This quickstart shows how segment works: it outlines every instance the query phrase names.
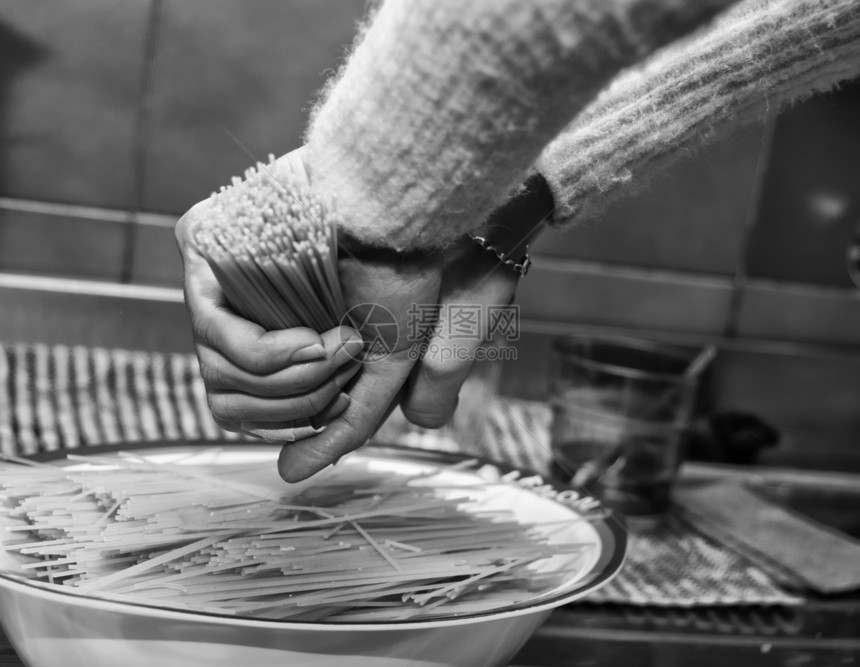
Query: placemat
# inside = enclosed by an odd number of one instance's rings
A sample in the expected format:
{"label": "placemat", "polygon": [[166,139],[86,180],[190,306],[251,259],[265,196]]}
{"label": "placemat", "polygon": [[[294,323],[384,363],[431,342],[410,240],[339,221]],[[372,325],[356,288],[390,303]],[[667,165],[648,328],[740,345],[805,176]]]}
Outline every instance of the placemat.
{"label": "placemat", "polygon": [[[95,348],[31,345],[0,345],[0,451],[11,456],[103,444],[153,440],[179,440],[240,439],[236,434],[224,432],[211,419],[194,355],[149,353]],[[630,530],[629,556],[621,574],[610,584],[588,598],[589,602],[670,606],[753,605],[795,605],[803,600],[786,592],[753,563],[703,534],[686,518],[672,512],[659,527]],[[483,398],[480,420],[472,419],[467,432],[456,424],[435,432],[411,427],[396,413],[380,432],[381,440],[419,447],[460,451],[506,462],[545,474],[549,466],[549,409],[541,403],[496,398],[491,395]]]}

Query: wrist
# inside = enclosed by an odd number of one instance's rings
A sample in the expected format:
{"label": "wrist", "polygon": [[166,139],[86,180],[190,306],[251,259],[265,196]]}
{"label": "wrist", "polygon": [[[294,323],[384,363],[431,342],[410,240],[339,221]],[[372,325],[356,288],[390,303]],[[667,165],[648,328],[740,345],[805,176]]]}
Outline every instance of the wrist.
{"label": "wrist", "polygon": [[340,260],[347,258],[360,261],[396,263],[424,260],[438,253],[434,250],[417,249],[405,250],[399,250],[386,245],[378,244],[361,236],[356,235],[353,229],[339,224],[338,229],[338,252]]}
{"label": "wrist", "polygon": [[527,178],[514,194],[491,214],[483,226],[469,235],[486,250],[495,254],[500,262],[510,266],[517,273],[525,276],[531,263],[528,254],[528,247],[551,217],[554,209],[554,201],[552,193],[547,182],[541,174],[535,172]]}

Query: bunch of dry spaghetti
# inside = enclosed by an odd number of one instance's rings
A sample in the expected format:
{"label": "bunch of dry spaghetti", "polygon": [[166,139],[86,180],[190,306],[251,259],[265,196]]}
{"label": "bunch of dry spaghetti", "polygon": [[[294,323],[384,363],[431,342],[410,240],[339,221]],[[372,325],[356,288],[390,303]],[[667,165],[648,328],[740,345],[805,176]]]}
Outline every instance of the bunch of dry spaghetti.
{"label": "bunch of dry spaghetti", "polygon": [[211,266],[230,304],[239,314],[269,330],[306,326],[321,332],[338,325],[346,311],[337,273],[337,215],[332,202],[323,200],[311,191],[307,174],[299,161],[277,161],[270,155],[270,162],[247,170],[244,179],[234,178],[232,184],[213,196],[206,216],[200,219],[193,230],[196,245]]}
{"label": "bunch of dry spaghetti", "polygon": [[[13,522],[2,548],[19,556],[21,572],[37,580],[70,587],[85,594],[180,608],[272,619],[350,621],[419,619],[477,612],[519,603],[581,567],[582,556],[594,544],[554,544],[550,538],[560,523],[522,524],[509,512],[485,509],[473,497],[432,482],[433,473],[405,475],[374,471],[364,464],[351,464],[315,480],[311,489],[292,499],[260,491],[260,464],[219,465],[216,469],[157,463],[129,454],[107,459],[68,456],[88,464],[70,466],[9,462],[0,469],[0,488],[6,504],[4,523]],[[561,565],[545,573],[536,565],[548,558],[561,558]]]}

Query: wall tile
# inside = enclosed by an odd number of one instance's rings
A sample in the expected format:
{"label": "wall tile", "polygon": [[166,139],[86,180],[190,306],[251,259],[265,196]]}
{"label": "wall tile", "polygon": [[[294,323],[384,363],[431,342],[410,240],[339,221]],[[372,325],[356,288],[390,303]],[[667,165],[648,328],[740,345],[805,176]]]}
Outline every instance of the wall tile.
{"label": "wall tile", "polygon": [[517,350],[517,356],[515,360],[503,362],[499,388],[499,393],[504,396],[534,400],[545,400],[547,393],[547,383],[550,346],[555,336],[544,334],[526,332],[521,334],[516,344]]}
{"label": "wall tile", "polygon": [[0,341],[95,346],[125,349],[172,352],[192,352],[191,325],[181,294],[160,289],[159,294],[142,293],[140,287],[117,287],[113,289],[91,289],[85,284],[78,286],[65,281],[59,286],[55,284],[39,287],[46,280],[36,281],[24,288],[10,284],[6,277],[0,275]]}
{"label": "wall tile", "polygon": [[129,225],[124,223],[13,210],[0,209],[0,271],[31,273],[115,281],[120,279],[125,235]]}
{"label": "wall tile", "polygon": [[109,0],[43,0],[39,2],[3,2],[0,10],[0,193],[15,197],[123,208],[134,204],[133,151],[136,109],[139,101],[146,28],[151,2],[116,2]]}
{"label": "wall tile", "polygon": [[860,218],[860,124],[860,80],[835,93],[814,98],[785,113],[778,121],[764,189],[758,224],[751,242],[749,268],[750,275],[800,282],[842,286],[851,285],[846,268],[846,251],[853,227]]}
{"label": "wall tile", "polygon": [[133,262],[131,283],[181,288],[183,283],[183,269],[181,259],[176,244],[173,227],[163,224],[163,222],[149,223],[145,220],[137,225]]}
{"label": "wall tile", "polygon": [[860,291],[851,290],[821,289],[787,286],[753,284],[745,287],[738,315],[737,336],[811,343],[838,344],[860,347]]}
{"label": "wall tile", "polygon": [[860,355],[796,355],[768,354],[722,350],[714,367],[714,387],[713,396],[715,409],[741,409],[758,415],[786,433],[786,442],[778,449],[768,453],[767,461],[774,463],[835,468],[851,459],[856,469],[860,468],[860,453],[855,446],[860,434]]}
{"label": "wall tile", "polygon": [[762,127],[757,126],[737,131],[732,135],[683,159],[673,167],[655,177],[645,190],[613,204],[600,219],[580,225],[562,233],[548,229],[534,246],[535,252],[553,255],[635,265],[727,274],[734,272],[741,246],[761,140]]}
{"label": "wall tile", "polygon": [[680,275],[574,262],[555,261],[537,256],[533,270],[520,284],[517,301],[525,318],[545,321],[627,327],[632,329],[661,330],[692,333],[721,334],[725,325],[732,289],[728,280],[697,279]]}
{"label": "wall tile", "polygon": [[254,162],[227,134],[227,129],[257,157],[264,160],[269,153],[280,154],[300,145],[309,109],[316,94],[326,79],[326,71],[336,66],[356,31],[356,22],[365,10],[365,0],[252,0],[244,3],[233,0],[166,0],[154,82],[153,117],[147,166],[144,208],[151,211],[181,213]]}
{"label": "wall tile", "polygon": [[860,472],[860,449],[856,445],[860,434],[856,431],[820,430],[795,429],[783,427],[781,431],[782,439],[778,447],[764,451],[759,459],[762,465],[843,472]]}

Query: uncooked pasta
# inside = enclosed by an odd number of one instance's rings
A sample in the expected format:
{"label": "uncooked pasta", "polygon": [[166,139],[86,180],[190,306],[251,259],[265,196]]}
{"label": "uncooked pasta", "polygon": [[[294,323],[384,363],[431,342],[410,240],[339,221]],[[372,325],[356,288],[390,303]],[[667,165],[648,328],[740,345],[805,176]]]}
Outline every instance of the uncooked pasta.
{"label": "uncooked pasta", "polygon": [[[481,504],[472,492],[504,487],[505,481],[478,481],[446,487],[437,476],[445,467],[412,475],[373,469],[367,462],[340,464],[291,497],[279,486],[269,492],[260,483],[261,467],[258,462],[207,467],[158,463],[131,453],[106,458],[69,456],[62,466],[9,459],[0,469],[0,482],[8,527],[3,549],[18,556],[19,574],[84,594],[161,606],[259,618],[340,622],[395,621],[472,613],[520,604],[582,568],[582,558],[594,543],[554,543],[551,536],[571,520],[523,524],[512,512]],[[548,572],[537,566],[551,557],[562,562]]]}
{"label": "uncooked pasta", "polygon": [[332,202],[324,200],[311,191],[307,175],[303,170],[283,161],[277,162],[270,156],[270,162],[247,170],[244,179],[234,178],[231,186],[222,188],[193,229],[195,243],[212,268],[231,307],[244,317],[269,330],[275,330],[303,326],[322,332],[338,325],[346,312],[337,270],[337,235],[338,215]]}

